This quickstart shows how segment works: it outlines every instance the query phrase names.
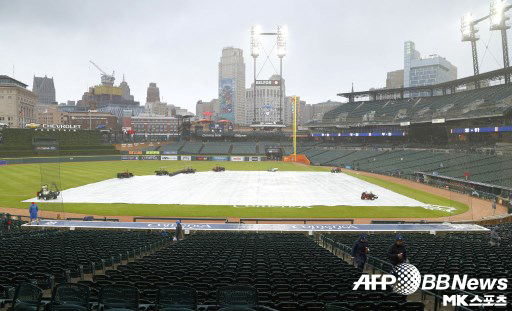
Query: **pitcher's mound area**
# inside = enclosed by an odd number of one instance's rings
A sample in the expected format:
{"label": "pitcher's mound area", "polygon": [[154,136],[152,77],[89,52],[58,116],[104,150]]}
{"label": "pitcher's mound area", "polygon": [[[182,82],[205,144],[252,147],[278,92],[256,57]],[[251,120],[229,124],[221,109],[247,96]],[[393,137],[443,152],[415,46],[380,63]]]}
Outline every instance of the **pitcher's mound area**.
{"label": "pitcher's mound area", "polygon": [[[400,206],[427,206],[427,204],[415,200],[378,186],[344,174],[334,174],[326,172],[278,172],[256,171],[227,171],[218,173],[212,172],[201,172],[193,174],[181,174],[173,177],[165,176],[137,176],[127,179],[111,179],[65,190],[61,193],[60,199],[46,202],[85,203],[112,203],[157,204],[213,205],[248,206]],[[370,191],[378,195],[378,199],[373,201],[360,199],[362,191]],[[31,199],[24,202],[38,201]]]}

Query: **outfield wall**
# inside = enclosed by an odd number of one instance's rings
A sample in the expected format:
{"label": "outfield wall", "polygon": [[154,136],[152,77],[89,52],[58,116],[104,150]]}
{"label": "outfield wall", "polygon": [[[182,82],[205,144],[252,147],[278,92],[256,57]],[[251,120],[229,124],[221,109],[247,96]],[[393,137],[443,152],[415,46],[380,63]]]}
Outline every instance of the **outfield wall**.
{"label": "outfield wall", "polygon": [[144,154],[138,155],[133,154],[129,155],[94,156],[79,156],[67,157],[63,156],[59,157],[42,157],[20,158],[0,159],[0,165],[26,164],[35,163],[46,163],[69,162],[81,162],[104,161],[127,161],[140,160],[185,161],[205,161],[228,162],[255,162],[266,161],[266,157],[262,156],[230,156],[208,155],[195,156],[191,155],[160,155]]}

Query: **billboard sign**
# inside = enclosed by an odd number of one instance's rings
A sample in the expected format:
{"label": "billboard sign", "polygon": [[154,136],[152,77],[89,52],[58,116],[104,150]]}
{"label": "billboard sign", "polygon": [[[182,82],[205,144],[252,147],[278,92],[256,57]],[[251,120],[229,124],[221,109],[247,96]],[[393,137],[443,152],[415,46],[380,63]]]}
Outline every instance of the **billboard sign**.
{"label": "billboard sign", "polygon": [[208,157],[204,156],[197,156],[196,155],[195,160],[203,161],[207,161],[208,159]]}
{"label": "billboard sign", "polygon": [[121,160],[138,160],[139,158],[138,156],[134,156],[124,155],[126,156],[121,156]]}
{"label": "billboard sign", "polygon": [[181,160],[184,161],[191,161],[192,160],[191,156],[181,156]]}
{"label": "billboard sign", "polygon": [[142,151],[129,151],[129,154],[136,155],[142,155]]}
{"label": "billboard sign", "polygon": [[504,132],[511,132],[512,130],[512,126],[498,126],[494,127],[485,127],[465,128],[453,128],[449,131],[453,134],[477,133],[483,133]]}
{"label": "billboard sign", "polygon": [[33,148],[37,151],[54,151],[58,150],[58,147],[56,146],[36,146]]}
{"label": "billboard sign", "polygon": [[256,161],[260,161],[260,157],[256,156],[251,156],[253,157],[249,157],[249,161],[254,161],[252,162]]}
{"label": "billboard sign", "polygon": [[230,78],[223,78],[220,83],[219,95],[220,103],[220,116],[222,119],[226,119],[234,122],[234,104],[236,100],[234,89],[235,86],[234,79]]}
{"label": "billboard sign", "polygon": [[212,161],[229,161],[229,157],[225,156],[212,156]]}
{"label": "billboard sign", "polygon": [[256,80],[256,86],[280,86],[280,80]]}
{"label": "billboard sign", "polygon": [[160,158],[159,156],[151,155],[144,155],[146,156],[141,156],[141,160],[159,160]]}
{"label": "billboard sign", "polygon": [[154,155],[159,155],[160,153],[160,151],[149,150],[144,152],[146,153],[144,154],[151,155],[149,154]]}
{"label": "billboard sign", "polygon": [[177,154],[177,151],[163,151],[163,154],[169,154],[173,155]]}
{"label": "billboard sign", "polygon": [[239,162],[244,161],[244,157],[236,156],[232,156],[231,159],[231,161],[234,161]]}
{"label": "billboard sign", "polygon": [[161,160],[171,160],[176,161],[178,160],[178,156],[174,155],[175,156],[170,155],[172,156],[167,156],[163,155],[165,156],[161,156]]}

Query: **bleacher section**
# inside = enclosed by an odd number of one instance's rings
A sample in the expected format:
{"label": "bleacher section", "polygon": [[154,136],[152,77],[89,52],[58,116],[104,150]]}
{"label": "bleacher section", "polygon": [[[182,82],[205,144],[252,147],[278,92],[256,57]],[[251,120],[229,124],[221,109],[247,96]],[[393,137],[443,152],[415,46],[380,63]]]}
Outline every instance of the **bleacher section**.
{"label": "bleacher section", "polygon": [[163,152],[167,151],[168,152],[172,152],[176,154],[177,154],[180,149],[184,146],[186,142],[173,142],[173,143],[162,146],[159,150]]}
{"label": "bleacher section", "polygon": [[500,116],[512,108],[512,87],[509,85],[498,85],[475,90],[465,91],[449,95],[428,97],[370,101],[347,103],[324,114],[322,123],[333,124],[342,122],[347,123],[357,123],[371,121],[387,122],[422,121],[428,121],[437,118],[465,118],[480,116]]}
{"label": "bleacher section", "polygon": [[202,154],[221,155],[230,153],[230,151],[232,143],[228,142],[213,142],[211,143],[205,143],[201,151]]}
{"label": "bleacher section", "polygon": [[[468,278],[504,278],[511,282],[512,260],[512,249],[502,246],[511,243],[511,233],[512,223],[497,225],[497,233],[501,237],[500,246],[493,246],[489,245],[490,235],[483,233],[451,233],[443,236],[415,233],[407,233],[402,235],[407,247],[407,256],[411,264],[417,267],[421,274],[430,274],[439,275],[443,274],[454,275],[468,275]],[[371,256],[385,263],[390,262],[387,253],[389,246],[395,242],[395,234],[372,234],[367,238],[371,252]],[[347,250],[351,249],[359,235],[326,234],[324,238],[328,244],[338,245]],[[512,297],[512,290],[500,291],[501,295]],[[490,290],[479,290],[473,294],[483,295]],[[510,304],[510,297],[508,303]]]}
{"label": "bleacher section", "polygon": [[180,150],[180,154],[186,154],[184,155],[191,154],[199,154],[201,149],[203,148],[203,143],[201,142],[186,142],[188,143],[184,144]]}
{"label": "bleacher section", "polygon": [[[66,231],[52,230],[38,231],[25,230],[0,235],[3,242],[0,246],[0,307],[4,306],[5,301],[13,301],[16,287],[39,294],[28,297],[20,295],[14,301],[29,310],[40,304],[40,310],[53,309],[49,299],[56,299],[55,291],[64,295],[57,299],[79,305],[60,309],[73,310],[108,310],[109,303],[125,310],[160,310],[167,303],[174,307],[164,310],[220,310],[222,306],[231,308],[226,310],[290,310],[303,311],[336,310],[405,310],[416,311],[425,309],[422,302],[408,301],[406,296],[393,293],[391,289],[368,292],[363,288],[352,290],[353,282],[360,278],[359,271],[305,235],[292,233],[196,233],[177,243],[171,243],[172,236],[142,231]],[[177,306],[188,301],[187,309]],[[250,290],[257,291],[257,295],[247,295]],[[225,297],[230,289],[232,297]],[[107,296],[114,300],[108,301]]]}
{"label": "bleacher section", "polygon": [[468,180],[508,187],[512,187],[512,157],[507,155],[500,156],[480,154],[434,152],[427,150],[403,150],[383,151],[340,149],[329,149],[316,147],[312,148],[299,149],[299,153],[304,153],[314,165],[343,166],[365,171],[388,175],[413,176],[415,172],[436,173],[440,175],[458,178],[465,178],[465,173],[469,172]]}
{"label": "bleacher section", "polygon": [[253,155],[257,154],[257,152],[256,147],[257,147],[256,143],[252,142],[239,142],[231,144],[233,145],[233,147],[231,153],[231,154],[236,155]]}
{"label": "bleacher section", "polygon": [[120,154],[112,144],[103,144],[103,138],[101,133],[96,131],[77,130],[77,131],[63,131],[54,130],[46,131],[31,129],[2,129],[2,135],[3,139],[0,145],[0,157],[25,157],[36,156],[39,154],[33,150],[33,143],[34,139],[49,138],[59,141],[59,155],[107,155]]}

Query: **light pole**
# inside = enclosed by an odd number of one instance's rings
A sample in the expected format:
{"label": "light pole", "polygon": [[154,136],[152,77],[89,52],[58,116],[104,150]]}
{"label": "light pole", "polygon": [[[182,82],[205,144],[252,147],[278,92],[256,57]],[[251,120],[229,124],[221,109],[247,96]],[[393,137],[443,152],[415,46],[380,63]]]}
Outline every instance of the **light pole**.
{"label": "light pole", "polygon": [[261,28],[258,26],[252,26],[251,29],[251,56],[253,57],[254,63],[253,96],[253,124],[257,123],[256,122],[256,80],[257,76],[256,69],[256,65],[257,57],[259,56],[259,52],[260,38]]}
{"label": "light pole", "polygon": [[[490,5],[490,12],[489,16],[490,22],[490,30],[501,30],[502,44],[503,62],[504,68],[509,67],[508,44],[507,36],[506,31],[511,27],[507,22],[508,18],[505,13],[509,10],[511,6],[507,6],[505,0],[493,0]],[[505,83],[510,83],[510,77],[507,73],[505,76]]]}
{"label": "light pole", "polygon": [[[479,40],[479,36],[477,34],[478,30],[475,25],[481,20],[474,20],[474,19],[471,13],[468,13],[461,18],[461,29],[462,41],[464,42],[468,41],[471,42],[472,52],[473,64],[474,74],[475,76],[479,74],[478,56],[477,53],[476,41]],[[476,88],[479,88],[479,83],[477,83]]]}
{"label": "light pole", "polygon": [[282,84],[283,86],[282,80],[283,82],[282,73],[282,62],[283,58],[286,54],[286,47],[287,27],[285,26],[278,26],[277,29],[277,54],[280,60],[280,90],[279,94],[280,96],[279,119],[279,124],[283,124],[282,113],[282,105],[283,97]]}
{"label": "light pole", "polygon": [[[282,83],[283,80],[282,75],[282,58],[286,55],[287,35],[287,26],[277,26],[277,32],[268,32],[270,33],[261,32],[261,28],[258,26],[251,26],[251,55],[254,59],[254,74],[253,97],[253,111],[254,115],[253,120],[253,124],[256,124],[256,81],[257,77],[256,70],[256,59],[259,55],[260,40],[260,36],[264,35],[273,36],[277,36],[277,55],[280,60],[280,89],[279,93],[280,97],[279,118],[279,124],[283,124],[282,115],[283,96]],[[267,59],[270,57],[267,53]]]}

